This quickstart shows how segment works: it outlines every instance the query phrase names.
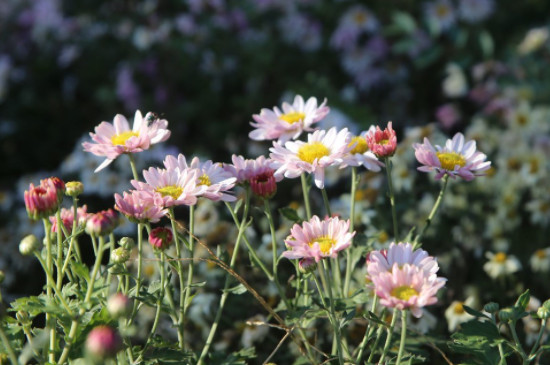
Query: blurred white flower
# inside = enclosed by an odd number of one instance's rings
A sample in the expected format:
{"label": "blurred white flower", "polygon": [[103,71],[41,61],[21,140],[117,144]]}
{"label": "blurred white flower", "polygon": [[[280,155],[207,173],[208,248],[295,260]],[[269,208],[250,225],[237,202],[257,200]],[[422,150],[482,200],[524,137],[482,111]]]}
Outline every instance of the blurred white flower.
{"label": "blurred white flower", "polygon": [[486,257],[490,260],[484,264],[483,268],[490,277],[494,279],[514,273],[518,271],[522,268],[520,261],[516,257],[512,255],[508,255],[503,252],[497,252],[496,254],[491,252],[487,252]]}

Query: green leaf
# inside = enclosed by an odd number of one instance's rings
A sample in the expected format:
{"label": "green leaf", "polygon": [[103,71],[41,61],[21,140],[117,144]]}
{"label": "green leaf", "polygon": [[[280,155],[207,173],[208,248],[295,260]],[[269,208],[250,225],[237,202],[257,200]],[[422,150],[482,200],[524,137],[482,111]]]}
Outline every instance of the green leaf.
{"label": "green leaf", "polygon": [[302,220],[295,209],[289,207],[279,208],[279,212],[282,216],[291,221],[297,223],[301,222]]}
{"label": "green leaf", "polygon": [[409,14],[404,12],[395,12],[392,16],[393,24],[394,22],[395,26],[405,33],[413,33],[417,28],[416,22],[415,21],[413,17]]}
{"label": "green leaf", "polygon": [[489,32],[485,31],[485,30],[478,34],[478,38],[482,52],[485,57],[490,57],[493,55],[494,51],[494,42],[492,37]]}
{"label": "green leaf", "polygon": [[521,310],[522,312],[525,311],[530,300],[529,288],[526,291],[519,296],[514,306],[516,308]]}
{"label": "green leaf", "polygon": [[240,295],[246,292],[247,290],[245,286],[241,283],[240,282],[237,286],[230,288],[226,289],[226,292],[236,295]]}
{"label": "green leaf", "polygon": [[454,340],[448,345],[456,352],[472,355],[472,360],[479,364],[492,364],[497,365],[500,360],[500,356],[496,347],[499,343],[504,341],[495,325],[489,321],[484,321],[472,320],[461,325],[461,330],[455,333],[450,337]]}
{"label": "green leaf", "polygon": [[481,317],[490,319],[490,317],[485,314],[470,307],[465,305],[463,305],[463,308],[465,312],[475,317]]}

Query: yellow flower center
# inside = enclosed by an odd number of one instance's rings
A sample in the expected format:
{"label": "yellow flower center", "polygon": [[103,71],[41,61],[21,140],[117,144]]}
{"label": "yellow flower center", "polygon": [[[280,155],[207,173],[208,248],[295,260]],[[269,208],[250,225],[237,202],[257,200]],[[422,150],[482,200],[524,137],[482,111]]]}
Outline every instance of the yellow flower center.
{"label": "yellow flower center", "polygon": [[325,145],[320,142],[314,142],[309,144],[306,144],[299,149],[297,155],[300,159],[311,164],[317,159],[329,155],[330,151]]}
{"label": "yellow flower center", "polygon": [[453,310],[455,314],[463,314],[465,312],[462,301],[455,304]]}
{"label": "yellow flower center", "polygon": [[211,185],[211,181],[208,175],[206,174],[204,174],[200,176],[198,180],[200,186],[201,185],[209,186]]}
{"label": "yellow flower center", "polygon": [[169,196],[173,198],[174,199],[178,199],[181,195],[183,192],[183,188],[173,185],[169,185],[171,186],[166,186],[158,188],[155,190],[159,193],[164,197]]}
{"label": "yellow flower center", "polygon": [[524,114],[519,114],[516,119],[518,124],[521,126],[528,124],[529,120],[528,116]]}
{"label": "yellow flower center", "polygon": [[138,132],[130,131],[126,131],[119,134],[113,136],[111,139],[113,145],[125,145],[127,140],[132,137],[136,136],[140,136]]}
{"label": "yellow flower center", "polygon": [[278,117],[283,120],[289,124],[292,124],[303,121],[304,117],[305,119],[305,114],[300,112],[289,112]]}
{"label": "yellow flower center", "polygon": [[378,235],[379,242],[382,243],[386,242],[389,238],[389,236],[387,232],[385,231],[381,231]]}
{"label": "yellow flower center", "polygon": [[353,20],[354,20],[356,24],[360,25],[364,24],[367,20],[368,18],[366,13],[362,12],[358,12],[353,15]]}
{"label": "yellow flower center", "polygon": [[540,249],[536,251],[535,254],[539,259],[543,259],[546,258],[547,254],[546,256],[546,251],[542,249]]}
{"label": "yellow flower center", "polygon": [[455,152],[437,152],[436,154],[438,158],[443,169],[453,171],[456,165],[462,167],[466,164],[466,160],[462,155]]}
{"label": "yellow flower center", "polygon": [[309,246],[312,247],[316,241],[318,243],[321,251],[323,255],[328,255],[330,254],[330,250],[334,245],[336,242],[332,237],[326,235],[318,237],[309,243]]}
{"label": "yellow flower center", "polygon": [[405,300],[406,301],[410,299],[411,297],[416,296],[419,294],[415,289],[409,286],[405,285],[394,288],[391,292],[391,296],[395,297],[401,300]]}
{"label": "yellow flower center", "polygon": [[445,5],[444,5],[441,4],[436,7],[436,13],[440,18],[444,18],[449,12],[450,11],[448,7]]}
{"label": "yellow flower center", "polygon": [[377,143],[380,145],[387,145],[389,143],[389,139],[382,139]]}
{"label": "yellow flower center", "polygon": [[365,138],[360,136],[357,136],[353,137],[349,145],[348,146],[350,147],[354,145],[355,145],[351,151],[349,152],[352,154],[361,154],[365,153],[368,149],[368,145]]}
{"label": "yellow flower center", "polygon": [[494,260],[499,263],[504,263],[506,261],[507,257],[507,255],[506,254],[502,252],[498,252],[494,257]]}

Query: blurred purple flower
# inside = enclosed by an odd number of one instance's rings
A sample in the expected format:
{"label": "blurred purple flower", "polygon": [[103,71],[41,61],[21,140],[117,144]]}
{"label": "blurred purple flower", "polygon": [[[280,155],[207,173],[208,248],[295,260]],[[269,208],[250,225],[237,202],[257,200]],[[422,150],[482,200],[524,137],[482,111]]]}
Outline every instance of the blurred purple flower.
{"label": "blurred purple flower", "polygon": [[127,110],[133,110],[137,109],[139,105],[140,93],[138,87],[133,79],[133,71],[127,66],[125,65],[119,68],[117,76],[116,93],[118,97],[123,103]]}
{"label": "blurred purple flower", "polygon": [[458,7],[458,13],[461,19],[469,23],[477,23],[482,21],[486,19],[493,13],[495,5],[493,0],[460,0]]}
{"label": "blurred purple flower", "polygon": [[461,114],[456,105],[451,103],[447,103],[442,105],[437,109],[435,114],[436,118],[443,129],[449,129],[453,127],[461,118]]}
{"label": "blurred purple flower", "polygon": [[425,4],[425,15],[428,21],[435,26],[437,31],[444,31],[450,29],[454,25],[456,21],[456,17],[455,10],[452,4],[449,0],[439,0]]}

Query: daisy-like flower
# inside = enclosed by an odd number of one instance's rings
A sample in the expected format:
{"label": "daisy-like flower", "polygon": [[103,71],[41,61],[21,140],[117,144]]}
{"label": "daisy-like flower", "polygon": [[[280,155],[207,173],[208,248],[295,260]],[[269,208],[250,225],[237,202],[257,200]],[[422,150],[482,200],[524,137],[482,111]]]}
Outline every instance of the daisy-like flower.
{"label": "daisy-like flower", "polygon": [[[265,156],[260,156],[255,159],[246,159],[241,156],[233,155],[232,160],[233,164],[228,164],[224,165],[224,169],[237,179],[237,184],[245,184],[250,182],[250,180],[258,176],[268,174],[276,170],[272,167],[273,163],[271,159],[266,159]],[[283,176],[275,176],[276,183],[282,180]]]}
{"label": "daisy-like flower", "polygon": [[194,169],[181,170],[177,169],[173,169],[167,170],[152,167],[142,172],[146,183],[134,180],[130,181],[135,189],[143,192],[143,198],[150,201],[154,204],[163,208],[179,205],[195,205],[197,201],[197,197],[204,193],[206,186],[197,186],[198,174],[198,170]]}
{"label": "daisy-like flower", "polygon": [[291,139],[296,139],[304,131],[312,131],[311,125],[321,120],[329,113],[330,109],[326,105],[326,99],[318,106],[316,97],[310,97],[305,103],[303,97],[297,94],[292,105],[286,102],[282,103],[282,112],[277,106],[271,110],[265,108],[261,110],[260,114],[253,115],[254,122],[249,123],[256,129],[249,133],[249,137],[254,140],[278,140],[281,144]]}
{"label": "daisy-like flower", "polygon": [[435,258],[429,255],[427,251],[421,249],[413,250],[412,244],[407,242],[403,243],[403,242],[396,244],[392,242],[387,250],[373,251],[369,253],[367,260],[367,268],[368,276],[373,277],[385,272],[390,272],[396,264],[398,267],[402,267],[406,264],[417,267],[427,275],[431,277],[436,276],[439,267]]}
{"label": "daisy-like flower", "polygon": [[314,174],[315,185],[320,189],[324,188],[324,173],[326,167],[340,164],[343,160],[343,157],[353,148],[350,146],[351,136],[346,127],[337,133],[336,128],[332,128],[327,131],[323,130],[316,131],[308,135],[308,142],[300,141],[290,141],[285,143],[284,147],[278,142],[274,142],[272,147],[270,156],[273,161],[273,167],[276,169],[275,176],[283,175],[288,178],[296,178],[305,172]]}
{"label": "daisy-like flower", "polygon": [[423,144],[413,144],[416,158],[424,166],[418,167],[418,171],[428,172],[435,170],[437,173],[435,177],[437,181],[445,175],[448,175],[453,178],[460,177],[467,181],[471,181],[477,176],[482,176],[484,171],[488,170],[491,166],[491,162],[486,160],[486,155],[476,150],[476,142],[473,140],[465,143],[464,137],[461,133],[457,133],[452,139],[448,139],[444,147],[437,146],[433,147],[426,137]]}
{"label": "daisy-like flower", "polygon": [[230,202],[236,200],[235,196],[225,193],[234,187],[237,179],[224,169],[222,165],[218,163],[214,163],[209,160],[201,163],[198,157],[194,157],[188,165],[184,154],[179,154],[177,158],[169,154],[165,159],[164,164],[167,170],[178,169],[182,171],[189,169],[195,169],[198,171],[197,178],[197,186],[204,187],[204,192],[200,195],[213,201],[218,201],[220,200]]}
{"label": "daisy-like flower", "polygon": [[512,255],[508,255],[503,252],[497,252],[496,254],[491,252],[487,252],[486,257],[490,260],[484,264],[483,268],[486,272],[491,278],[496,279],[496,278],[514,273],[520,270],[522,266],[520,262],[516,257]]}
{"label": "daisy-like flower", "polygon": [[445,285],[446,279],[435,276],[427,276],[424,271],[413,265],[405,264],[400,268],[396,262],[390,272],[383,272],[371,278],[376,293],[380,299],[380,303],[384,306],[401,310],[409,309],[415,317],[420,318],[423,312],[422,308],[437,302],[436,293]]}
{"label": "daisy-like flower", "polygon": [[289,259],[314,259],[318,262],[325,257],[336,258],[339,252],[350,246],[351,240],[356,232],[349,233],[349,228],[350,224],[349,220],[341,220],[337,217],[327,218],[321,221],[318,216],[314,216],[307,222],[303,222],[303,225],[296,224],[291,228],[290,235],[285,241],[288,250],[283,252],[283,256]]}
{"label": "daisy-like flower", "polygon": [[455,11],[452,4],[450,0],[439,0],[426,4],[425,11],[426,16],[429,22],[433,24],[437,29],[439,31],[444,31],[449,29],[455,24],[456,20],[456,16]]}
{"label": "daisy-like flower", "polygon": [[[341,168],[349,166],[358,166],[363,165],[366,169],[377,172],[381,170],[381,168],[384,164],[377,159],[373,152],[369,150],[367,141],[366,136],[369,132],[364,130],[360,135],[352,137],[349,145],[353,148],[345,155],[344,154],[343,162],[340,167]],[[370,128],[374,130],[374,127]]]}
{"label": "daisy-like flower", "polygon": [[94,155],[107,157],[96,169],[95,172],[102,170],[121,154],[141,152],[150,148],[150,145],[165,141],[169,138],[171,132],[167,129],[168,123],[166,120],[157,118],[153,113],[149,113],[143,118],[139,110],[135,113],[133,126],[131,130],[127,120],[123,115],[117,114],[114,118],[112,124],[107,122],[101,122],[95,129],[95,133],[90,133],[93,142],[84,142],[82,145],[85,151],[93,153]]}
{"label": "daisy-like flower", "polygon": [[392,127],[392,122],[390,121],[385,129],[381,131],[380,127],[376,126],[376,128],[370,128],[366,135],[365,135],[369,149],[379,158],[384,157],[391,157],[395,152],[397,145],[397,140],[396,133]]}
{"label": "daisy-like flower", "polygon": [[166,215],[166,209],[164,209],[160,206],[155,205],[151,199],[148,199],[144,193],[136,190],[132,190],[129,192],[123,192],[123,195],[115,194],[115,209],[127,217],[133,223],[145,222],[157,223],[162,217]]}
{"label": "daisy-like flower", "polygon": [[468,297],[464,302],[460,301],[453,301],[449,307],[445,311],[445,317],[448,324],[448,328],[449,332],[454,332],[459,326],[461,324],[470,320],[474,318],[474,317],[466,312],[464,308],[464,305],[471,307],[475,302],[475,297]]}
{"label": "daisy-like flower", "polygon": [[547,273],[550,269],[550,247],[546,247],[548,248],[539,249],[534,252],[530,259],[530,264],[531,268],[534,272]]}

